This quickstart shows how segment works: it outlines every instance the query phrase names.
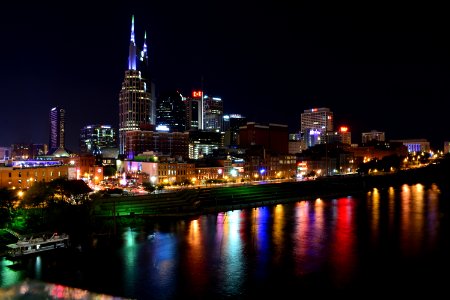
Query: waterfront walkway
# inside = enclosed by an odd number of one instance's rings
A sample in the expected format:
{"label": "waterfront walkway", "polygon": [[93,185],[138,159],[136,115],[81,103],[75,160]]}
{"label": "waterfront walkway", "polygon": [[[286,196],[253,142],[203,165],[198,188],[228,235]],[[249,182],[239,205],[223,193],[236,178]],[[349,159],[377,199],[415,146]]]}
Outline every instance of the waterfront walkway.
{"label": "waterfront walkway", "polygon": [[250,184],[233,186],[187,189],[175,192],[129,197],[113,197],[95,200],[94,207],[94,217],[127,217],[131,216],[154,217],[189,216],[252,207],[256,207],[303,200],[309,200],[324,197],[346,196],[350,194],[363,191],[363,182],[359,180],[339,181],[316,180],[312,181]]}
{"label": "waterfront walkway", "polygon": [[375,187],[380,188],[404,184],[413,184],[418,182],[441,183],[446,187],[449,179],[450,169],[450,164],[448,160],[444,164],[382,175],[364,176],[359,175],[322,177],[316,180],[309,181],[249,184],[233,186],[215,187],[192,189],[186,189],[174,192],[136,196],[113,197],[94,200],[93,216],[101,218],[132,217],[138,216],[143,217],[171,217],[190,216],[251,207],[257,207],[304,200],[313,200],[319,198],[326,198],[343,197],[365,192]]}

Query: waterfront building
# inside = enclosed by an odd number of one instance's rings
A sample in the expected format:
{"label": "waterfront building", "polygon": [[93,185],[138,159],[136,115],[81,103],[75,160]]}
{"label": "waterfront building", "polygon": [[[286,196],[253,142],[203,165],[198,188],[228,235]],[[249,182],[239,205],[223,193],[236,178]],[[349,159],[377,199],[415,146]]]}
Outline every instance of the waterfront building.
{"label": "waterfront building", "polygon": [[297,174],[304,176],[310,176],[310,174],[315,174],[315,176],[327,176],[351,173],[355,172],[358,166],[355,162],[355,156],[357,156],[351,147],[348,145],[340,143],[333,143],[329,144],[325,143],[323,144],[319,144],[309,148],[297,154]]}
{"label": "waterfront building", "polygon": [[166,160],[158,163],[158,178],[157,183],[164,184],[184,184],[188,182],[192,184],[192,178],[194,178],[196,173],[195,172],[195,164],[190,162],[184,161]]}
{"label": "waterfront building", "polygon": [[[157,156],[155,152],[151,151],[147,151],[137,155],[131,160],[126,160],[121,162],[120,172],[124,173],[127,180],[133,184],[151,183],[155,185],[160,184],[170,185],[186,183],[187,181],[191,182],[191,180],[195,175],[195,164],[184,161],[177,160],[172,157],[166,156]],[[126,184],[123,180],[122,184]]]}
{"label": "waterfront building", "polygon": [[300,130],[307,146],[307,147],[311,147],[317,144],[322,144],[327,142],[326,137],[327,133],[333,131],[333,125],[334,121],[333,112],[331,112],[329,108],[314,108],[305,110],[301,115],[301,126]]}
{"label": "waterfront building", "polygon": [[36,181],[48,182],[61,177],[69,177],[69,169],[74,167],[63,163],[62,165],[60,161],[34,161],[29,160],[25,161],[14,161],[12,165],[5,167],[0,167],[0,188],[27,189],[33,185]]}
{"label": "waterfront building", "polygon": [[408,150],[407,146],[400,142],[391,141],[389,142],[381,142],[355,147],[351,147],[347,149],[353,154],[354,160],[354,166],[359,166],[363,163],[366,163],[372,160],[381,160],[385,157],[394,156],[404,158],[408,156]]}
{"label": "waterfront building", "polygon": [[[119,95],[119,154],[126,154],[126,134],[130,131],[135,131],[155,124],[156,113],[154,110],[155,105],[152,98],[151,83],[148,79],[143,77],[141,68],[147,70],[146,63],[138,64],[137,53],[138,50],[136,45],[134,29],[134,15],[132,21],[130,43],[129,48],[128,65]],[[147,46],[144,40],[144,45],[142,55],[146,58]],[[146,62],[144,58],[139,62]],[[144,74],[150,74],[146,70]]]}

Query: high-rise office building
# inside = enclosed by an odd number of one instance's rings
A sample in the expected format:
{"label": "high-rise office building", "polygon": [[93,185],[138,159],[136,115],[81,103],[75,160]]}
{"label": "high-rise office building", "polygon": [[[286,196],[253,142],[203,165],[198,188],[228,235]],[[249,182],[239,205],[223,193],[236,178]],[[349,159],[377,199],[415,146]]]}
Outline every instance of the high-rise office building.
{"label": "high-rise office building", "polygon": [[221,131],[223,118],[223,103],[221,98],[204,95],[203,91],[199,90],[200,91],[193,91],[191,96],[183,97],[183,102],[185,103],[186,111],[186,130],[191,130]]}
{"label": "high-rise office building", "polygon": [[203,130],[212,131],[219,131],[222,129],[223,113],[223,103],[221,98],[204,95],[203,100],[203,104],[204,108],[203,113]]}
{"label": "high-rise office building", "polygon": [[333,112],[330,111],[329,108],[312,108],[304,111],[301,115],[301,126],[300,130],[305,141],[307,147],[311,147],[317,144],[323,144],[327,142],[326,136],[328,131],[329,132],[333,131]]}
{"label": "high-rise office building", "polygon": [[95,155],[102,154],[102,149],[107,148],[116,148],[116,135],[114,129],[109,125],[103,125],[97,124],[95,125],[90,125],[86,126],[81,129],[80,138],[80,151],[83,153],[90,153]]}
{"label": "high-rise office building", "polygon": [[174,132],[182,132],[186,131],[186,108],[183,99],[182,95],[177,91],[167,91],[158,96],[156,120],[157,130],[160,128],[166,128],[167,131]]}
{"label": "high-rise office building", "polygon": [[228,115],[224,115],[223,118],[222,127],[222,131],[225,132],[225,138],[224,142],[225,146],[227,146],[236,147],[239,143],[239,128],[242,126],[246,125],[247,121],[246,117],[243,116],[239,114],[230,114]]}
{"label": "high-rise office building", "polygon": [[63,108],[56,106],[58,107],[54,107],[50,110],[49,119],[50,128],[49,147],[49,152],[50,154],[59,148],[64,149],[65,147],[65,111]]}
{"label": "high-rise office building", "polygon": [[142,75],[149,76],[148,66],[147,45],[145,40],[138,60],[138,48],[136,45],[134,27],[134,16],[132,16],[131,35],[130,40],[128,62],[128,68],[125,72],[125,76],[119,96],[119,153],[122,154],[126,153],[126,131],[133,131],[148,127],[155,124],[156,112],[154,111],[155,105],[153,101],[151,88],[152,84],[150,78],[144,78]]}
{"label": "high-rise office building", "polygon": [[141,70],[141,75],[142,79],[146,82],[150,89],[151,96],[151,100],[150,124],[156,124],[156,90],[154,82],[152,80],[151,70],[150,68],[148,54],[147,37],[147,33],[145,30],[144,35],[144,42],[142,48],[139,52],[139,61],[137,67],[140,72]]}
{"label": "high-rise office building", "polygon": [[329,131],[326,134],[326,142],[327,144],[340,143],[348,145],[351,145],[351,133],[349,127],[345,126],[340,126],[338,130],[333,132]]}
{"label": "high-rise office building", "polygon": [[183,97],[183,102],[185,103],[186,111],[186,130],[199,130],[203,129],[203,91],[193,91],[192,96]]}

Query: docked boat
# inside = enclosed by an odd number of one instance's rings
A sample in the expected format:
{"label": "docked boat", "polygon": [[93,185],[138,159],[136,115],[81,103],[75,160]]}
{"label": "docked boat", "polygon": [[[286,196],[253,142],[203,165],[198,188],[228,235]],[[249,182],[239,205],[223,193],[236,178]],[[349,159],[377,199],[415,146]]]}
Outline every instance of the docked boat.
{"label": "docked boat", "polygon": [[37,253],[50,251],[63,248],[68,248],[70,244],[70,240],[68,234],[62,234],[55,233],[51,234],[42,234],[37,236],[33,235],[32,236],[19,238],[19,240],[15,243],[7,245],[8,249],[7,255],[14,258],[17,257],[22,257]]}

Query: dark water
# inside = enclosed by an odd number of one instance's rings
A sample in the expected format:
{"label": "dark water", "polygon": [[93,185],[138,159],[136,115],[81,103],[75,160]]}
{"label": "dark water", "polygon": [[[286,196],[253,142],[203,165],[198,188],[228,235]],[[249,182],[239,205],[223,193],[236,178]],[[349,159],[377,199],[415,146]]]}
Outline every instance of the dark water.
{"label": "dark water", "polygon": [[425,293],[429,297],[436,295],[447,295],[450,290],[450,266],[449,195],[437,186],[426,186],[418,184],[380,190],[374,189],[365,195],[344,197],[335,199],[300,200],[295,203],[226,212],[202,216],[196,219],[154,223],[138,228],[126,228],[118,241],[99,239],[81,251],[43,255],[25,260],[18,264],[2,258],[0,262],[0,286],[6,287],[30,278],[89,290],[93,292],[135,299],[279,299],[296,299],[313,296],[341,296],[360,298],[399,296],[403,298]]}

